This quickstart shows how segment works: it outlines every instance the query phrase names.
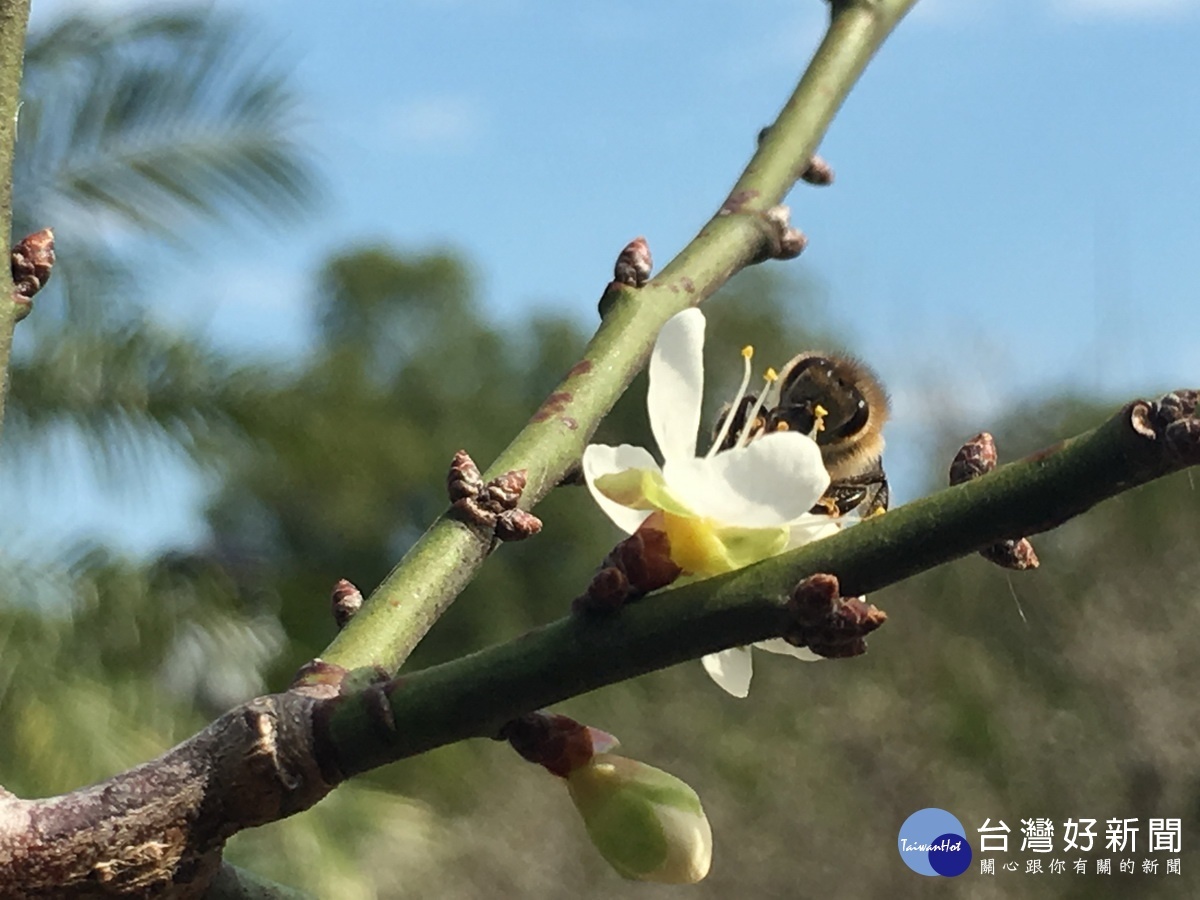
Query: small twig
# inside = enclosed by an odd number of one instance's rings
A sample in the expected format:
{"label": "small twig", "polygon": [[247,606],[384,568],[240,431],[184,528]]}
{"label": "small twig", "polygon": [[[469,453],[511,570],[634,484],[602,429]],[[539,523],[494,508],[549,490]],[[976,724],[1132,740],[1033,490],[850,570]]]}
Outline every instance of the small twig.
{"label": "small twig", "polygon": [[[665,268],[643,286],[611,285],[605,296],[603,322],[578,362],[484,475],[488,479],[521,469],[529,473],[521,508],[530,510],[572,469],[599,423],[647,361],[657,332],[670,316],[709,297],[740,269],[769,257],[792,255],[803,247],[803,236],[791,229],[783,242],[764,216],[779,204],[807,168],[834,115],[880,45],[917,0],[834,0],[827,34],[780,115],[764,134],[757,150],[715,216]],[[350,669],[378,664],[395,672],[442,613],[471,580],[493,547],[488,535],[448,516],[436,521],[365,602],[363,608],[326,650],[324,657]]]}
{"label": "small twig", "polygon": [[[995,469],[999,461],[994,439],[990,433],[982,432],[965,443],[957,453],[949,468],[949,482],[952,486],[975,479]],[[1026,536],[1014,539],[1007,539],[979,550],[982,557],[999,566],[1018,571],[1039,567],[1039,561],[1032,544]]]}

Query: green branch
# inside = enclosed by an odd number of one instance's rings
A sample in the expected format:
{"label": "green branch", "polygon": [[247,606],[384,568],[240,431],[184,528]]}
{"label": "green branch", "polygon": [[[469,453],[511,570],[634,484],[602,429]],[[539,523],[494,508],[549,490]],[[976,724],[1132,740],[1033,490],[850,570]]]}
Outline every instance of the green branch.
{"label": "green branch", "polygon": [[[833,3],[829,29],[806,72],[718,213],[660,274],[640,289],[609,285],[604,320],[578,363],[485,474],[488,479],[512,470],[525,470],[529,478],[520,505],[527,510],[545,496],[576,463],[595,429],[646,362],[659,328],[674,314],[707,298],[739,270],[771,255],[774,237],[762,214],[779,203],[802,174],[839,107],[877,49],[916,0],[845,0]],[[367,600],[363,608],[322,655],[326,661],[351,669],[378,666],[394,672],[476,573],[491,549],[491,534],[444,517],[437,520]]]}
{"label": "green branch", "polygon": [[1124,491],[1200,462],[1200,419],[1195,416],[1196,392],[1182,392],[1182,414],[1171,418],[1169,396],[1162,405],[1134,402],[1097,429],[972,481],[906,505],[831,537],[744,570],[651,596],[610,616],[569,616],[502,645],[334,700],[316,722],[318,744],[330,747],[332,768],[346,776],[466,738],[494,736],[505,721],[613,683],[728,648],[779,636],[790,622],[788,598],[797,582],[819,572],[837,575],[845,596],[869,593],[1003,540],[1045,531]]}
{"label": "green branch", "polygon": [[[29,13],[29,0],[0,0],[0,247],[7,249],[11,244],[12,200],[12,175],[26,27]],[[2,427],[9,382],[9,371],[14,328],[23,307],[12,300],[13,287],[8,264],[0,266],[0,431]]]}

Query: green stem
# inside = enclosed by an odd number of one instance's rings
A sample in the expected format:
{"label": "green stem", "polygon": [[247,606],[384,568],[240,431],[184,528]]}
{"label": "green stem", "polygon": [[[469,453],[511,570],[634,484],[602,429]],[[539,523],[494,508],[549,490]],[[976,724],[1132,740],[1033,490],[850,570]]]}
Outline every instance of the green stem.
{"label": "green stem", "polygon": [[[488,479],[512,470],[525,470],[529,479],[521,503],[527,510],[545,496],[577,462],[597,426],[645,364],[658,331],[670,316],[709,297],[736,272],[769,254],[772,237],[760,214],[778,204],[799,178],[841,104],[879,46],[916,0],[833,2],[830,27],[805,74],[719,212],[649,284],[639,289],[610,286],[603,322],[578,363],[484,475]],[[378,666],[394,672],[476,573],[490,551],[490,536],[445,517],[435,522],[366,601],[362,609],[322,655],[325,660],[351,669]]]}
{"label": "green stem", "polygon": [[[12,174],[16,135],[16,119],[19,103],[26,29],[29,12],[29,0],[0,0],[0,247],[11,247],[12,193]],[[11,299],[13,289],[10,266],[6,263],[0,266],[0,432],[2,428],[9,383],[9,371],[14,329],[21,307]]]}
{"label": "green stem", "polygon": [[843,596],[867,594],[1002,540],[1045,531],[1126,490],[1200,462],[1200,421],[1191,420],[1191,446],[1173,445],[1160,433],[1150,437],[1133,426],[1135,406],[1131,405],[1097,429],[982,477],[904,506],[821,541],[740,571],[657,594],[608,616],[568,616],[507,643],[395,680],[386,686],[393,724],[382,728],[377,699],[368,691],[340,697],[327,717],[317,722],[340,772],[349,775],[469,737],[492,737],[509,719],[602,687],[735,645],[745,645],[779,635],[788,621],[787,599],[798,581],[819,572],[837,575]]}

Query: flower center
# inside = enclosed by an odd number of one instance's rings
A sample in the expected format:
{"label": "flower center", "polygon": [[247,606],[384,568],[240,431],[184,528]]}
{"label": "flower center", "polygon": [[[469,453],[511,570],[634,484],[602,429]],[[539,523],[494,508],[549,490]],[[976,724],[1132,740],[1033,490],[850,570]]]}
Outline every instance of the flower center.
{"label": "flower center", "polygon": [[[764,374],[765,385],[763,390],[758,396],[754,405],[747,416],[747,426],[738,440],[737,447],[744,447],[748,444],[753,430],[752,426],[762,408],[771,385],[778,380],[778,374],[769,366]],[[738,402],[742,399],[739,395]]]}
{"label": "flower center", "polygon": [[[725,442],[739,407],[745,397],[752,375],[751,360],[755,351],[751,345],[746,345],[741,352],[744,362],[743,377],[719,431],[705,458],[711,458]],[[753,425],[762,408],[771,385],[778,380],[778,375],[773,368],[768,368],[764,374],[766,385],[747,414],[743,422],[743,429],[734,446],[743,448],[748,443],[754,430]]]}

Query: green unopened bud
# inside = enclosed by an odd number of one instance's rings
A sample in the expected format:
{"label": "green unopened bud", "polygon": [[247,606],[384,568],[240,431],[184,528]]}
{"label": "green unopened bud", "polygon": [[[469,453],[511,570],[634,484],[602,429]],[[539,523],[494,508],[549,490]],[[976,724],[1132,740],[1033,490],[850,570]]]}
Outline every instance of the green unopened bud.
{"label": "green unopened bud", "polygon": [[681,884],[698,882],[707,875],[711,862],[712,842],[711,828],[695,791],[676,776],[636,761],[609,754],[599,754],[586,764],[570,772],[567,778],[570,794],[583,819],[590,838],[605,859],[624,877],[637,880]]}

